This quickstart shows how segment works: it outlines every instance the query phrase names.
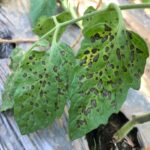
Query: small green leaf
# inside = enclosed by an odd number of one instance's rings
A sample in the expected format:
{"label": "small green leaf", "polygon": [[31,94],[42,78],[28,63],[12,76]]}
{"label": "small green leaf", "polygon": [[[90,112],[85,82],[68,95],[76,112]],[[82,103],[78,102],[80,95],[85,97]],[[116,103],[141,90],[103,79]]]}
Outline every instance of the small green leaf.
{"label": "small green leaf", "polygon": [[[109,6],[98,14],[83,20],[83,29],[84,39],[81,44],[81,47],[77,56],[75,57],[78,59],[79,65],[76,69],[75,77],[72,83],[71,100],[71,107],[69,111],[69,131],[71,139],[75,139],[81,137],[90,131],[96,128],[101,124],[106,124],[109,117],[112,113],[117,113],[125,100],[127,95],[128,90],[130,87],[133,88],[138,89],[140,85],[140,78],[144,71],[144,67],[148,56],[148,49],[143,39],[138,35],[133,32],[126,30],[124,24],[122,16],[119,7],[111,3]],[[94,10],[91,6],[86,12],[87,13]]]}
{"label": "small green leaf", "polygon": [[[44,16],[40,18],[39,19],[36,25],[33,30],[37,35],[41,37],[42,36],[52,29],[56,26],[54,22],[53,17],[48,17]],[[59,14],[56,17],[57,21],[60,23],[67,21],[71,19],[71,16],[69,12],[63,12]],[[61,28],[58,34],[58,39],[59,39],[64,31],[65,31],[66,27],[65,26]],[[49,34],[47,38],[46,39],[51,43],[53,36],[54,32],[50,34]]]}
{"label": "small green leaf", "polygon": [[30,11],[29,15],[31,19],[31,21],[33,25],[33,27],[36,23],[39,17],[40,18],[42,16],[50,16],[54,15],[54,14],[56,11],[56,0],[30,0]]}
{"label": "small green leaf", "polygon": [[74,71],[73,67],[75,62],[74,56],[72,52],[72,49],[65,44],[58,44],[52,46],[50,51],[43,51],[41,52],[32,50],[27,53],[24,57],[23,61],[21,63],[19,68],[16,73],[15,83],[16,89],[14,97],[15,97],[14,111],[15,117],[20,129],[22,134],[26,134],[37,130],[46,127],[52,123],[56,117],[60,117],[64,110],[64,106],[68,97],[68,92],[70,83],[73,79]]}
{"label": "small green leaf", "polygon": [[14,98],[13,96],[16,89],[14,82],[14,79],[15,77],[13,73],[14,72],[16,71],[19,65],[19,63],[21,60],[24,54],[24,51],[20,48],[16,47],[18,48],[15,48],[12,52],[10,57],[11,61],[10,68],[12,70],[12,74],[8,76],[6,82],[4,86],[4,92],[2,94],[2,105],[0,111],[5,111],[9,109],[13,108],[14,102]]}

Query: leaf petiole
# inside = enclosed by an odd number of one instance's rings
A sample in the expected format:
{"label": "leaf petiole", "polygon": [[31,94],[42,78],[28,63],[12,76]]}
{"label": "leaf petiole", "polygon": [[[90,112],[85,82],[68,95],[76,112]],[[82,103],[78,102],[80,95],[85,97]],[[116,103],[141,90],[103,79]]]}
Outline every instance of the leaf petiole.
{"label": "leaf petiole", "polygon": [[121,141],[133,128],[134,127],[138,124],[142,124],[146,122],[150,121],[150,113],[146,113],[146,114],[135,116],[132,117],[132,120],[129,121],[114,134],[114,140],[117,142]]}

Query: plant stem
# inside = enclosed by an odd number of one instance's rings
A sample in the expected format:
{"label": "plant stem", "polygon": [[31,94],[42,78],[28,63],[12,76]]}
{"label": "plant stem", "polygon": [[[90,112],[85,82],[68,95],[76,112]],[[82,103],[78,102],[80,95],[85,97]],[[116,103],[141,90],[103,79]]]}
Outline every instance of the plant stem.
{"label": "plant stem", "polygon": [[134,9],[139,9],[150,8],[150,3],[145,3],[143,4],[133,4],[121,5],[119,6],[121,10]]}
{"label": "plant stem", "polygon": [[[70,20],[60,24],[62,25],[60,26],[66,26],[64,25],[72,24],[79,21],[87,18],[101,12],[103,10],[97,10],[99,11],[94,11],[90,13],[86,14],[83,16]],[[146,3],[148,4],[131,4],[133,5],[129,4],[125,5],[121,5],[119,6],[121,10],[134,9],[135,9],[150,8],[150,3]]]}
{"label": "plant stem", "polygon": [[[56,27],[56,26],[53,28],[41,37],[39,40],[41,40],[45,38],[50,34],[55,31]],[[29,50],[33,49],[37,44],[38,42],[39,41],[35,42]]]}
{"label": "plant stem", "polygon": [[59,32],[60,28],[60,26],[61,25],[57,24],[56,29],[54,33],[53,40],[52,41],[52,45],[56,43],[57,41],[57,36]]}
{"label": "plant stem", "polygon": [[15,39],[4,39],[0,38],[0,43],[30,43],[38,41],[38,38],[29,38]]}
{"label": "plant stem", "polygon": [[[56,30],[58,31],[55,32],[54,41],[55,41],[59,30],[61,27],[69,25],[75,23],[79,21],[87,18],[94,15],[102,12],[102,9],[100,10],[97,11],[97,10],[90,13],[84,15],[80,17],[61,23],[57,23],[59,24],[55,23],[58,24],[52,29],[41,37],[39,40],[41,40],[45,38],[50,34]],[[121,10],[134,9],[150,8],[150,3],[145,3],[147,4],[133,4],[121,5],[119,6]],[[37,42],[35,42],[31,48],[29,49],[31,49],[36,46]],[[105,9],[104,7],[103,11]]]}
{"label": "plant stem", "polygon": [[115,142],[119,142],[120,141],[132,130],[135,125],[144,123],[148,121],[150,121],[150,113],[146,113],[146,114],[135,116],[132,117],[132,120],[129,121],[114,134],[114,138]]}

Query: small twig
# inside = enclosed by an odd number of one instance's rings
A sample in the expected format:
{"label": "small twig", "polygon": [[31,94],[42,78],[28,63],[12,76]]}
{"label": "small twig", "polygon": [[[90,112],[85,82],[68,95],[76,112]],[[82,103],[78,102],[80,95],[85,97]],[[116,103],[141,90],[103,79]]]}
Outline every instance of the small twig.
{"label": "small twig", "polygon": [[72,42],[71,48],[73,48],[78,44],[82,37],[82,33],[80,31],[80,33],[73,43]]}
{"label": "small twig", "polygon": [[116,142],[118,142],[122,140],[133,128],[135,126],[138,124],[142,124],[146,122],[150,121],[150,113],[146,113],[146,114],[135,116],[132,117],[132,120],[129,121],[115,133],[113,137]]}
{"label": "small twig", "polygon": [[76,9],[77,14],[78,18],[80,15],[79,10],[80,2],[78,1]]}
{"label": "small twig", "polygon": [[38,41],[38,38],[33,38],[19,39],[4,39],[0,38],[0,43],[32,43]]}
{"label": "small twig", "polygon": [[98,9],[102,6],[103,2],[102,0],[99,0],[98,5],[97,3],[96,9]]}

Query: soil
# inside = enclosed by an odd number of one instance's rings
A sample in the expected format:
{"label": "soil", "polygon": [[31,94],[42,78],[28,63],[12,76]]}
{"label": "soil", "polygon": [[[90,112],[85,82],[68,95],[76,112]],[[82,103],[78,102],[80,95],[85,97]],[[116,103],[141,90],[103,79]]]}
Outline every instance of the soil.
{"label": "soil", "polygon": [[118,143],[114,143],[112,138],[115,132],[129,120],[120,112],[117,114],[113,114],[110,118],[107,124],[105,125],[101,125],[96,129],[88,133],[86,136],[90,150],[140,150],[141,148],[138,142],[137,137],[137,129],[135,128],[129,133],[127,137],[122,140],[122,141]]}

